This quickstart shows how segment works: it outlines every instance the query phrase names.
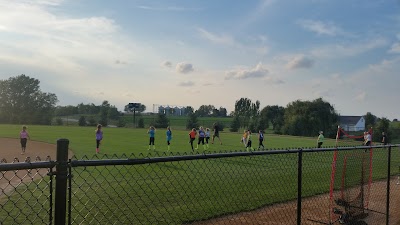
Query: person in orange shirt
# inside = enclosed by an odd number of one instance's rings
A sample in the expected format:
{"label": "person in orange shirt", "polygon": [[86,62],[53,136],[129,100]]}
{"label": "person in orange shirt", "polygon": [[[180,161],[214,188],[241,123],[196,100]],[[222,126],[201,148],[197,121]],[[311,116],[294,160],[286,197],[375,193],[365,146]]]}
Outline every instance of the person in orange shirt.
{"label": "person in orange shirt", "polygon": [[189,143],[191,144],[192,151],[194,151],[193,142],[195,141],[196,135],[197,133],[195,128],[193,128],[189,134],[190,139]]}

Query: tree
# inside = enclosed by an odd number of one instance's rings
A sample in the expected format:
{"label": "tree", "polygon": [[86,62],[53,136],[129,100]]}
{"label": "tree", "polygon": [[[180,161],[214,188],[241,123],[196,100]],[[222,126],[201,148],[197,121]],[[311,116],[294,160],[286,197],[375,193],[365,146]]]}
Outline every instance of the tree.
{"label": "tree", "polygon": [[227,112],[226,108],[220,107],[219,109],[215,108],[212,109],[211,116],[214,117],[225,117],[227,116]]}
{"label": "tree", "polygon": [[336,132],[336,127],[338,119],[338,115],[334,109],[329,103],[322,100],[322,98],[319,98],[313,101],[301,101],[299,100],[289,103],[284,112],[284,120],[283,133],[291,135],[304,136],[313,136],[319,133],[317,131],[323,130],[327,136],[333,136]]}
{"label": "tree", "polygon": [[169,125],[169,120],[165,114],[158,114],[158,116],[155,122],[155,127],[158,128],[167,128]]}
{"label": "tree", "polygon": [[373,136],[373,140],[374,142],[378,142],[380,143],[382,139],[382,135],[381,137],[382,132],[385,132],[389,140],[390,140],[392,133],[390,127],[390,120],[389,120],[386,118],[381,118],[375,125],[374,130],[373,128],[374,133]]}
{"label": "tree", "polygon": [[233,132],[237,132],[239,130],[240,126],[240,120],[238,116],[234,116],[230,126],[230,131]]}
{"label": "tree", "polygon": [[188,119],[186,125],[186,127],[187,129],[198,128],[199,126],[197,115],[194,113],[192,113],[188,115]]}
{"label": "tree", "polygon": [[219,117],[227,117],[227,109],[222,107],[220,107],[218,111],[219,111]]}
{"label": "tree", "polygon": [[58,101],[57,96],[51,93],[45,93],[40,90],[40,81],[22,74],[18,76],[10,78],[6,80],[0,80],[0,120],[11,123],[20,123],[43,124],[51,124],[51,121],[54,114],[55,105]]}
{"label": "tree", "polygon": [[246,98],[241,98],[235,102],[235,107],[234,116],[239,116],[240,126],[243,127],[247,128],[248,127],[251,120],[257,120],[259,115],[259,112],[260,102],[257,100],[254,104],[250,99]]}
{"label": "tree", "polygon": [[184,111],[185,113],[185,115],[189,115],[193,113],[194,113],[194,108],[190,106],[186,106]]}
{"label": "tree", "polygon": [[89,114],[93,115],[95,114],[99,114],[100,110],[100,107],[102,106],[97,106],[92,103],[90,104],[84,105],[86,104],[81,103],[80,104],[79,103],[77,107],[78,109],[78,114]]}
{"label": "tree", "polygon": [[72,115],[79,114],[78,111],[78,107],[76,106],[69,105],[67,106],[57,106],[55,109],[55,116],[67,116]]}
{"label": "tree", "polygon": [[213,112],[215,108],[214,106],[210,105],[201,105],[198,110],[195,111],[197,112],[195,112],[197,116],[202,117],[206,117],[210,116]]}
{"label": "tree", "polygon": [[78,123],[79,126],[86,126],[87,125],[86,120],[87,119],[83,116],[80,116]]}
{"label": "tree", "polygon": [[118,120],[117,125],[117,127],[125,127],[126,125],[126,120],[122,117],[121,116]]}
{"label": "tree", "polygon": [[144,123],[144,119],[142,118],[140,118],[138,122],[138,128],[144,128],[145,124]]}
{"label": "tree", "polygon": [[104,100],[101,106],[100,107],[99,117],[100,117],[99,123],[103,126],[106,127],[108,124],[108,110],[110,106],[110,105],[107,100]]}
{"label": "tree", "polygon": [[111,106],[108,108],[107,117],[109,119],[114,120],[118,120],[118,119],[120,115],[119,111],[118,110],[115,106]]}
{"label": "tree", "polygon": [[376,116],[369,112],[367,112],[365,116],[364,114],[365,124],[365,129],[369,129],[367,128],[372,127],[376,124],[378,118]]}
{"label": "tree", "polygon": [[267,106],[262,109],[260,115],[260,130],[264,130],[264,129],[268,128],[270,123],[272,124],[272,129],[273,129],[275,133],[281,133],[281,129],[284,124],[284,116],[285,108],[280,106],[275,105],[273,106]]}

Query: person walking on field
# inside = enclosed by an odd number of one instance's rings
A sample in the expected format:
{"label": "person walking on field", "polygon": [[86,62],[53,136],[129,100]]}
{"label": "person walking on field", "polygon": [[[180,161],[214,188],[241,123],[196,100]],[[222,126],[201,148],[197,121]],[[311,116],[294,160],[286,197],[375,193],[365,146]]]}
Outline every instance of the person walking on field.
{"label": "person walking on field", "polygon": [[364,139],[365,139],[364,142],[365,146],[371,146],[372,138],[370,133],[369,132],[365,132]]}
{"label": "person walking on field", "polygon": [[167,148],[169,152],[170,150],[170,142],[172,138],[172,132],[170,128],[170,126],[167,127],[166,135],[167,143]]}
{"label": "person walking on field", "polygon": [[265,148],[263,144],[264,138],[264,134],[262,130],[259,130],[258,136],[259,142],[258,150],[260,150],[260,149],[262,145],[262,150],[264,150],[264,148]]}
{"label": "person walking on field", "polygon": [[384,144],[382,145],[387,145],[388,144],[388,140],[387,136],[385,132],[382,132],[382,141],[380,141]]}
{"label": "person walking on field", "polygon": [[206,134],[205,138],[206,144],[206,149],[210,148],[209,147],[210,132],[210,129],[208,128],[206,128],[205,136]]}
{"label": "person walking on field", "polygon": [[189,142],[191,145],[192,151],[194,151],[193,143],[196,137],[196,135],[197,133],[195,128],[193,128],[189,134],[189,138],[190,138]]}
{"label": "person walking on field", "polygon": [[99,124],[98,123],[97,128],[95,131],[96,139],[96,154],[100,153],[100,144],[103,138],[103,135],[102,126],[103,125]]}
{"label": "person walking on field", "polygon": [[149,135],[149,145],[148,150],[151,150],[151,146],[153,146],[153,150],[155,151],[156,150],[155,143],[155,132],[156,130],[154,126],[150,126],[148,131],[147,132]]}
{"label": "person walking on field", "polygon": [[198,140],[197,147],[195,149],[197,150],[199,146],[200,143],[202,143],[204,151],[205,149],[206,151],[205,140],[206,134],[202,126],[200,126],[198,133]]}
{"label": "person walking on field", "polygon": [[323,131],[321,131],[320,130],[319,135],[317,140],[318,148],[322,148],[321,147],[324,141],[324,138]]}
{"label": "person walking on field", "polygon": [[247,142],[246,150],[249,151],[251,150],[252,152],[254,149],[252,146],[252,137],[251,132],[249,129],[247,132],[247,139],[246,144]]}
{"label": "person walking on field", "polygon": [[22,150],[21,154],[24,155],[26,150],[26,148],[27,140],[30,139],[29,133],[27,132],[27,128],[28,127],[24,126],[23,125],[22,130],[20,133],[20,138],[21,150]]}
{"label": "person walking on field", "polygon": [[217,123],[214,123],[213,125],[214,131],[212,139],[212,144],[214,144],[214,140],[216,136],[219,140],[221,145],[222,145],[222,142],[219,136],[219,127]]}
{"label": "person walking on field", "polygon": [[242,136],[241,142],[243,143],[245,148],[246,148],[247,144],[247,138],[248,134],[247,130],[244,130],[244,132]]}

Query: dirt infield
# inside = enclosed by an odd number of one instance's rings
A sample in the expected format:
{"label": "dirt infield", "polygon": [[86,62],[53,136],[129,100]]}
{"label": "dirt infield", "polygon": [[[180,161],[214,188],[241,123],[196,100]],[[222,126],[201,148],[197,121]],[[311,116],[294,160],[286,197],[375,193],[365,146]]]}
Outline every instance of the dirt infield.
{"label": "dirt infield", "polygon": [[[28,140],[27,146],[25,154],[21,155],[21,148],[19,139],[5,138],[0,138],[0,157],[1,163],[23,162],[28,161],[32,162],[39,161],[56,160],[56,152],[57,148],[55,144],[43,143],[45,142],[30,141]],[[43,177],[48,173],[48,169],[37,169],[30,171],[26,170],[3,172],[0,178],[0,196],[1,198],[2,194],[8,193],[16,187],[22,182],[28,182],[34,179],[39,179]],[[69,151],[69,157],[72,157],[72,151]]]}
{"label": "dirt infield", "polygon": [[16,157],[19,162],[23,162],[29,157],[31,161],[35,161],[38,156],[42,160],[40,161],[45,161],[48,156],[54,161],[56,157],[56,145],[42,142],[32,141],[28,140],[27,145],[26,152],[23,156],[21,153],[20,139],[4,138],[0,138],[0,160],[5,159],[8,163],[13,162]]}
{"label": "dirt infield", "polygon": [[[278,204],[247,212],[222,217],[209,220],[192,223],[198,225],[220,225],[233,224],[237,225],[258,224],[268,225],[287,224],[296,224],[297,206],[297,201],[290,201],[292,202]],[[324,194],[303,199],[302,204],[302,213],[301,224],[312,225],[329,223],[329,194]],[[380,225],[385,224],[386,218],[385,211],[386,213],[386,181],[380,181],[371,184],[371,192],[369,202],[369,207],[368,216],[363,220],[369,225]],[[393,177],[391,181],[390,204],[390,225],[400,225],[400,185],[397,185],[397,177]],[[337,222],[333,224],[340,224]]]}

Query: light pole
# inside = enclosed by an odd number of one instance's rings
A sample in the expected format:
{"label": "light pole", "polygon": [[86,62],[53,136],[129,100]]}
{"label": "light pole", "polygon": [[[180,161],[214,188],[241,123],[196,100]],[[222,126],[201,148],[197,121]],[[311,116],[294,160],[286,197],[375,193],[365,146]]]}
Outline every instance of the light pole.
{"label": "light pole", "polygon": [[140,107],[141,103],[129,103],[128,106],[128,108],[132,110],[133,108],[133,128],[136,128],[135,117],[136,109],[138,109]]}

